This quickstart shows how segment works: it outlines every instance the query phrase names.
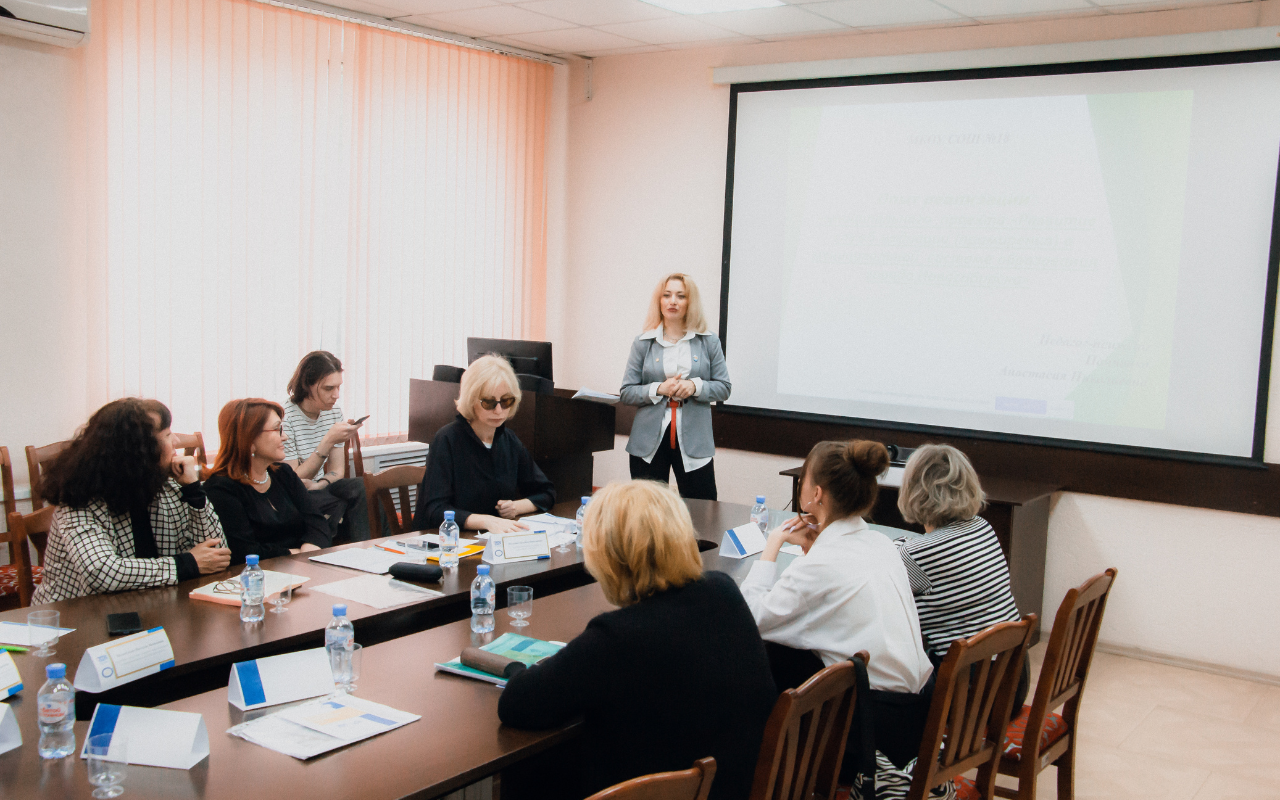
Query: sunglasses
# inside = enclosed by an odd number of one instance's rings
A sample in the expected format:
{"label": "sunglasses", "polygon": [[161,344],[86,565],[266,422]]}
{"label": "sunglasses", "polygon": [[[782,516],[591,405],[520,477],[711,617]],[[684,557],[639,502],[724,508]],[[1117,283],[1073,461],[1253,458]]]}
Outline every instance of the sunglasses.
{"label": "sunglasses", "polygon": [[500,400],[492,398],[483,398],[479,400],[481,407],[486,410],[493,410],[500,405],[504,410],[509,409],[514,405],[516,401],[514,397],[506,396]]}

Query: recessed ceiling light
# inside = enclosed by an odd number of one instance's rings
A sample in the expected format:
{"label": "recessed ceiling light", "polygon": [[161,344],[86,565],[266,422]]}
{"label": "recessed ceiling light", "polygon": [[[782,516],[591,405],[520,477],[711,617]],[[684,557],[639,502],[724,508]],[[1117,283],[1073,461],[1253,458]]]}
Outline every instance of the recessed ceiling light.
{"label": "recessed ceiling light", "polygon": [[698,14],[756,9],[783,6],[783,0],[643,0],[643,2],[668,10],[683,14]]}

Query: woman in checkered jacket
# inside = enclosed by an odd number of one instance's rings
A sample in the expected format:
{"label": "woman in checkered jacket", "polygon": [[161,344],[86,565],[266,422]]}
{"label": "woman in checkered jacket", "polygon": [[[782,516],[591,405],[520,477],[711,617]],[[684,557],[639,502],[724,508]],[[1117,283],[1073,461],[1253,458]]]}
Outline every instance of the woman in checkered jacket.
{"label": "woman in checkered jacket", "polygon": [[163,586],[225,570],[231,558],[218,517],[208,503],[192,457],[175,456],[169,409],[158,401],[124,397],[99,409],[63,452],[44,471],[40,485],[42,495],[57,507],[48,539],[42,581],[35,591],[32,603],[39,604],[94,594]]}

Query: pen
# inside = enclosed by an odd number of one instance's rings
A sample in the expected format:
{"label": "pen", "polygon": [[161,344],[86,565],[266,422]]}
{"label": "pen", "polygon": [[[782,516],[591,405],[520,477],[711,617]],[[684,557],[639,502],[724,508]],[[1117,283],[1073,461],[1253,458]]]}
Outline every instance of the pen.
{"label": "pen", "polygon": [[534,560],[548,560],[552,557],[549,555],[540,555]]}
{"label": "pen", "polygon": [[385,551],[403,555],[408,553],[389,547],[381,545],[375,544],[374,546]]}
{"label": "pen", "polygon": [[21,653],[27,653],[29,648],[13,645],[0,645],[0,651],[5,651]]}

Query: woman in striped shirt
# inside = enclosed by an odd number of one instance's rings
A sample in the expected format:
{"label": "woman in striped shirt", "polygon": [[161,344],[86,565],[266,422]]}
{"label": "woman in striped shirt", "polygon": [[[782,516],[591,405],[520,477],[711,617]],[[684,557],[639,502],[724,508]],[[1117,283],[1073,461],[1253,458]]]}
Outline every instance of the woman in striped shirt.
{"label": "woman in striped shirt", "polygon": [[[935,664],[940,664],[953,640],[970,637],[997,623],[1021,619],[1011,589],[1008,565],[992,526],[978,514],[985,503],[985,495],[971,463],[961,451],[949,445],[926,445],[917,449],[906,463],[897,505],[905,521],[922,525],[926,535],[898,540],[901,556],[911,580],[926,651]],[[1029,676],[1025,669],[1014,708],[1020,710]]]}

